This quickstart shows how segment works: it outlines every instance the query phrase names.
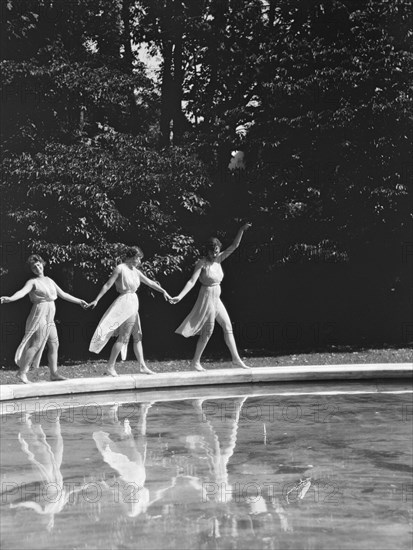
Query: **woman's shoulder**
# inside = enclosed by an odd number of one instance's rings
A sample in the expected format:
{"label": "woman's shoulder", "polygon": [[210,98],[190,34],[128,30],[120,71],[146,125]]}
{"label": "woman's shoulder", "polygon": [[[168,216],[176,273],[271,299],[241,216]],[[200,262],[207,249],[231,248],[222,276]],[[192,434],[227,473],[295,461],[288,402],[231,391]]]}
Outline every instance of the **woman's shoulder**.
{"label": "woman's shoulder", "polygon": [[26,285],[30,286],[31,284],[32,288],[35,288],[36,280],[37,282],[37,277],[33,277],[31,278],[26,281]]}
{"label": "woman's shoulder", "polygon": [[195,263],[195,269],[204,268],[206,267],[207,263],[207,261],[205,257],[200,257]]}

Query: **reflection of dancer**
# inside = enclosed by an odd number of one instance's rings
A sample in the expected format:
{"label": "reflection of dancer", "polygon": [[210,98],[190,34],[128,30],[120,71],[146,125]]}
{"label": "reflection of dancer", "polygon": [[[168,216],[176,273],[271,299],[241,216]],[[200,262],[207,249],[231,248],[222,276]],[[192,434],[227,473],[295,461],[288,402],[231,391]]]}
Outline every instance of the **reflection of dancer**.
{"label": "reflection of dancer", "polygon": [[143,254],[139,247],[129,247],[126,252],[124,263],[119,264],[113,271],[110,277],[101,290],[94,301],[89,304],[93,309],[105,293],[115,284],[116,288],[120,295],[107,310],[100,321],[91,341],[89,350],[95,353],[99,353],[112,336],[118,336],[117,340],[113,346],[107,365],[107,373],[116,377],[115,364],[120,351],[123,358],[126,359],[127,346],[132,333],[133,339],[133,349],[139,364],[140,373],[154,374],[145,364],[142,345],[142,333],[139,312],[139,301],[136,292],[141,282],[153,289],[162,293],[166,298],[170,298],[167,292],[156,282],[148,278],[136,268],[140,265]]}
{"label": "reflection of dancer", "polygon": [[226,309],[220,298],[221,290],[220,284],[223,278],[221,263],[233,253],[239,245],[245,230],[252,225],[248,223],[240,228],[232,244],[225,250],[221,252],[222,243],[217,239],[212,237],[206,244],[203,258],[197,262],[192,276],[186,284],[180,294],[172,299],[172,303],[177,303],[192,289],[198,279],[202,285],[196,302],[192,310],[175,332],[186,337],[199,335],[195,353],[190,366],[199,371],[205,370],[200,363],[201,356],[212,334],[216,319],[223,329],[225,341],[230,351],[234,365],[244,368],[249,368],[239,356],[232,330],[232,325]]}
{"label": "reflection of dancer", "polygon": [[[111,487],[114,492],[119,492],[120,501],[126,505],[128,517],[135,517],[146,511],[149,501],[149,490],[145,487],[146,475],[146,469],[145,465],[147,444],[146,435],[146,429],[147,415],[152,403],[140,405],[140,415],[138,427],[138,437],[134,439],[128,418],[124,420],[122,425],[117,416],[118,404],[111,408],[111,434],[103,431],[93,432],[93,438],[104,461],[118,472],[119,476]],[[111,436],[115,436],[117,441],[113,440]]]}
{"label": "reflection of dancer", "polygon": [[65,292],[49,277],[44,276],[44,267],[46,263],[39,255],[31,255],[26,262],[35,277],[26,282],[23,288],[10,297],[1,297],[1,303],[9,303],[20,299],[28,294],[33,305],[26,322],[25,335],[15,354],[15,362],[20,368],[18,376],[22,382],[29,383],[27,373],[31,365],[38,367],[46,342],[48,346],[48,362],[51,381],[66,379],[57,372],[58,337],[54,320],[55,312],[55,300],[59,297],[67,301],[79,304],[86,309],[88,303]]}
{"label": "reflection of dancer", "polygon": [[285,508],[278,498],[275,498],[272,494],[271,498],[271,502],[274,510],[280,520],[280,524],[283,531],[288,532],[292,532],[293,530],[292,526],[288,523],[288,516]]}
{"label": "reflection of dancer", "polygon": [[[63,440],[61,435],[60,418],[60,412],[56,411],[56,418],[48,422],[47,437],[41,424],[33,423],[29,415],[25,415],[22,430],[18,436],[21,448],[34,468],[40,474],[41,482],[39,494],[44,502],[24,501],[14,504],[10,504],[11,508],[28,508],[48,518],[47,530],[52,531],[54,524],[54,516],[62,511],[73,493],[80,491],[84,487],[68,490],[64,485],[63,477],[60,470],[63,456]],[[47,414],[50,415],[50,409]]]}
{"label": "reflection of dancer", "polygon": [[208,467],[208,474],[203,476],[203,481],[212,482],[210,487],[206,484],[206,497],[212,500],[225,502],[230,501],[232,488],[228,480],[228,463],[234,452],[236,444],[238,427],[241,410],[246,397],[231,399],[231,413],[228,412],[228,400],[223,401],[226,405],[224,418],[220,414],[220,422],[219,427],[213,424],[213,415],[206,415],[203,408],[203,399],[193,400],[192,404],[200,421],[198,425],[199,434],[186,436],[186,445],[190,450],[193,456],[197,458],[198,468],[206,463]]}

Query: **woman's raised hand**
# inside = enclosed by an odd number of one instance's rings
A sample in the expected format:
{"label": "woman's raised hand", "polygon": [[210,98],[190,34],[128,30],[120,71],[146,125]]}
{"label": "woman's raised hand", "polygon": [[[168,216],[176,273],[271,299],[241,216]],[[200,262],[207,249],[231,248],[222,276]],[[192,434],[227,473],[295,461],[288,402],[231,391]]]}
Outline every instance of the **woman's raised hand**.
{"label": "woman's raised hand", "polygon": [[245,231],[249,229],[252,225],[250,222],[248,222],[244,224],[241,228],[242,231]]}
{"label": "woman's raised hand", "polygon": [[88,308],[93,309],[95,308],[98,302],[99,301],[95,300],[93,301],[88,304],[87,305]]}
{"label": "woman's raised hand", "polygon": [[4,296],[3,295],[0,299],[0,302],[1,304],[6,303],[10,303],[11,301],[10,297]]}
{"label": "woman's raised hand", "polygon": [[177,303],[181,300],[178,296],[174,296],[176,297],[173,297],[169,300],[171,304],[175,304]]}

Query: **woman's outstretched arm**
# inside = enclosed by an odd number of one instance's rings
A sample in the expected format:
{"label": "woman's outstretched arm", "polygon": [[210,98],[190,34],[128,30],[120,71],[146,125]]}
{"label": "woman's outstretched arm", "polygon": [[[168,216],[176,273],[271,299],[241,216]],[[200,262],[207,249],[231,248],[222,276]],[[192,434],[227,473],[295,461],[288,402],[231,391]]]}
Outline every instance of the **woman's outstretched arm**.
{"label": "woman's outstretched arm", "polygon": [[107,282],[103,285],[99,293],[95,299],[95,300],[89,303],[89,307],[93,309],[106,292],[112,287],[116,280],[120,272],[120,268],[118,265],[113,271]]}
{"label": "woman's outstretched arm", "polygon": [[234,252],[238,247],[240,243],[243,236],[244,231],[248,230],[251,226],[253,224],[249,223],[245,223],[239,230],[232,244],[226,249],[218,255],[218,261],[222,262],[224,260]]}
{"label": "woman's outstretched arm", "polygon": [[57,293],[58,297],[62,298],[63,299],[72,303],[75,303],[82,306],[85,310],[88,306],[87,302],[81,299],[75,297],[68,293],[64,292],[53,280]]}
{"label": "woman's outstretched arm", "polygon": [[161,285],[155,281],[152,280],[147,277],[140,271],[139,270],[139,275],[141,279],[142,282],[154,290],[155,290],[162,293],[166,299],[170,300],[172,299],[165,289],[163,289]]}
{"label": "woman's outstretched arm", "polygon": [[199,260],[196,265],[193,273],[190,279],[189,279],[180,293],[180,294],[172,298],[171,302],[174,304],[178,303],[194,286],[198,279],[200,275],[203,265],[203,264],[202,260]]}
{"label": "woman's outstretched arm", "polygon": [[16,301],[22,298],[28,294],[32,289],[34,284],[34,280],[31,280],[27,281],[23,288],[18,291],[15,293],[10,297],[6,296],[2,296],[0,300],[1,305],[2,303],[8,303]]}

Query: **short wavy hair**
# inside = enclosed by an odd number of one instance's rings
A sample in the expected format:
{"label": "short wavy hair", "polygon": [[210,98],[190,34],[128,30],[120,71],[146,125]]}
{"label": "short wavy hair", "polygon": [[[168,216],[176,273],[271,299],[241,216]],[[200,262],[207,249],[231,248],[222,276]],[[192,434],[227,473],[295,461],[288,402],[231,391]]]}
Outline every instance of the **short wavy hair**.
{"label": "short wavy hair", "polygon": [[43,267],[44,266],[46,265],[46,261],[39,255],[37,254],[33,254],[29,256],[26,261],[26,267],[28,271],[31,271],[34,264],[38,262],[42,263]]}
{"label": "short wavy hair", "polygon": [[222,249],[222,245],[221,241],[217,238],[215,237],[211,237],[203,244],[200,251],[203,256],[207,256],[208,252],[214,250],[215,246],[217,246],[221,249]]}
{"label": "short wavy hair", "polygon": [[141,248],[137,246],[129,246],[131,247],[126,247],[124,251],[122,256],[124,260],[134,258],[136,257],[143,258],[144,256],[143,252]]}

